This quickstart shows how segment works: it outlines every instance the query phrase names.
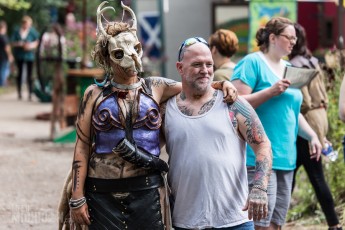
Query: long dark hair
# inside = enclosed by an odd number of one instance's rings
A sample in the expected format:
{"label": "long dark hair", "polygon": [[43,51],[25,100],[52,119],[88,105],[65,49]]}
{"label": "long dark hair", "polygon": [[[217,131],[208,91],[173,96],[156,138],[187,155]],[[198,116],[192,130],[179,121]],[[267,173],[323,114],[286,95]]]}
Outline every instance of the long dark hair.
{"label": "long dark hair", "polygon": [[312,55],[310,51],[307,46],[307,43],[306,32],[303,26],[297,23],[295,23],[294,26],[296,32],[297,40],[296,44],[294,46],[292,51],[288,56],[288,57],[290,60],[296,56],[300,55],[309,59],[310,59]]}

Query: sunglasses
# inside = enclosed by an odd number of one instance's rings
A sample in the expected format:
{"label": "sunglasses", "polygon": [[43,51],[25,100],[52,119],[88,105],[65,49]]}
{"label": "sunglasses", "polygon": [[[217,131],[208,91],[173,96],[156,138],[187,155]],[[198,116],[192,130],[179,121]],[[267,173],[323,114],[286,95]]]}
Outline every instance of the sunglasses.
{"label": "sunglasses", "polygon": [[186,39],[181,45],[179,49],[178,56],[178,61],[181,61],[182,58],[181,55],[184,48],[199,42],[204,44],[208,46],[209,48],[209,44],[208,43],[204,38],[200,37],[193,37]]}

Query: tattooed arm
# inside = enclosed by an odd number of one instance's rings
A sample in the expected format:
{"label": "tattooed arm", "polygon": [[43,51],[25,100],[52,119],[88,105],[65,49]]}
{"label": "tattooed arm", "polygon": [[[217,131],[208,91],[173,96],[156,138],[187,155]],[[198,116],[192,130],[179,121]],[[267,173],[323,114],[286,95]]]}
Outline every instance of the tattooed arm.
{"label": "tattooed arm", "polygon": [[[244,210],[249,210],[248,215],[250,219],[258,220],[266,217],[268,212],[267,201],[267,187],[272,165],[272,154],[270,141],[266,135],[263,127],[255,111],[246,100],[240,97],[233,104],[228,106],[231,119],[234,126],[255,152],[256,158],[255,177],[254,175],[253,187],[250,192],[247,203]],[[259,214],[254,214],[257,210]],[[263,210],[262,213],[258,211]]]}
{"label": "tattooed arm", "polygon": [[[84,197],[84,187],[85,181],[87,174],[90,146],[91,145],[90,141],[91,119],[93,106],[96,99],[97,92],[101,92],[99,88],[93,85],[87,88],[84,94],[84,96],[80,104],[78,115],[76,123],[76,128],[77,138],[75,146],[73,163],[72,168],[72,199],[77,200]],[[84,205],[79,208],[75,209],[71,209],[71,216],[74,222],[81,224],[90,224],[88,209],[86,202]]]}
{"label": "tattooed arm", "polygon": [[[160,77],[149,77],[154,99],[159,103],[161,103],[167,100],[171,97],[181,92],[182,88],[182,83],[171,79]],[[227,102],[232,103],[237,97],[237,91],[233,84],[228,81],[227,82],[223,81],[215,81],[217,82],[212,82],[212,87],[216,89],[222,90],[224,94],[224,101]]]}
{"label": "tattooed arm", "polygon": [[171,97],[181,92],[182,88],[182,84],[181,83],[171,79],[160,77],[148,77],[150,83],[149,83],[151,87],[154,99],[159,103],[161,103],[165,101]]}

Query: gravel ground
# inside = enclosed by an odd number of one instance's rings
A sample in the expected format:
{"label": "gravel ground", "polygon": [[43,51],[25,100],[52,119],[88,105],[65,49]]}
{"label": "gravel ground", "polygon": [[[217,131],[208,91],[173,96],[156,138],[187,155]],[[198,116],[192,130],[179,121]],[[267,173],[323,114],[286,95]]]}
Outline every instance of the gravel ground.
{"label": "gravel ground", "polygon": [[57,217],[57,208],[64,180],[71,163],[73,155],[73,144],[55,144],[48,140],[50,129],[50,121],[36,120],[36,115],[51,111],[51,103],[41,103],[35,100],[31,102],[25,100],[18,101],[15,93],[7,93],[0,96],[0,173],[1,177],[0,184],[0,229],[28,229],[43,230],[57,229],[58,224]]}

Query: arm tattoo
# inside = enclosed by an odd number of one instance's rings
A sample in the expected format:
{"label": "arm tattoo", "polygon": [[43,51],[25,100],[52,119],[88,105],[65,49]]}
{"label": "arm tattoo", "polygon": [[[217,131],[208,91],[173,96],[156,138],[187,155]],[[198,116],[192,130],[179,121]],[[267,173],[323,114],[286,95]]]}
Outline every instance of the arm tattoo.
{"label": "arm tattoo", "polygon": [[76,133],[78,138],[84,143],[88,145],[90,144],[89,139],[89,137],[85,134],[84,134],[79,125],[79,123],[76,123]]}
{"label": "arm tattoo", "polygon": [[175,86],[177,82],[173,80],[164,78],[162,77],[152,77],[151,80],[151,86],[154,87],[158,87],[162,85],[171,86]]}
{"label": "arm tattoo", "polygon": [[79,107],[79,112],[78,117],[82,116],[82,114],[83,116],[85,111],[86,105],[88,102],[91,96],[92,96],[93,90],[90,90],[86,96],[85,102],[84,99],[82,99]]}
{"label": "arm tattoo", "polygon": [[81,167],[80,162],[81,161],[74,161],[72,165],[73,173],[73,191],[76,191],[77,187],[78,189],[79,183],[79,168]]}
{"label": "arm tattoo", "polygon": [[[259,161],[257,159],[256,163],[255,174],[253,181],[253,185],[258,185],[261,187],[265,188],[266,186],[264,183],[266,177],[269,177],[270,166],[270,162],[268,158],[266,156],[264,159]],[[258,159],[258,158],[259,157],[255,158]]]}
{"label": "arm tattoo", "polygon": [[[249,103],[242,98],[238,98],[233,104],[228,104],[228,108],[231,116],[231,113],[234,113],[234,118],[237,114],[241,114],[245,119],[244,125],[245,124],[247,128],[246,134],[248,143],[259,144],[264,141],[263,138],[265,134],[264,135],[264,130],[261,123],[254,110],[249,104]],[[233,118],[233,124],[237,124],[237,120],[236,122]]]}

